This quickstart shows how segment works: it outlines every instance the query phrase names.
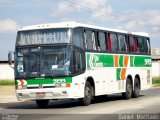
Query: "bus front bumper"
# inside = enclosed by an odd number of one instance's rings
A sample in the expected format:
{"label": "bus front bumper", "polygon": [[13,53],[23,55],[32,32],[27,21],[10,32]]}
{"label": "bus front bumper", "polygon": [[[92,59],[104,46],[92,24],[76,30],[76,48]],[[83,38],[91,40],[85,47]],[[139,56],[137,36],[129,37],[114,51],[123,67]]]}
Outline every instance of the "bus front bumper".
{"label": "bus front bumper", "polygon": [[44,88],[40,89],[28,89],[16,90],[16,94],[17,98],[19,101],[26,100],[35,100],[50,99],[74,99],[79,98],[79,96],[74,94],[74,93],[71,88],[55,88],[57,89],[51,88],[47,88],[43,89]]}

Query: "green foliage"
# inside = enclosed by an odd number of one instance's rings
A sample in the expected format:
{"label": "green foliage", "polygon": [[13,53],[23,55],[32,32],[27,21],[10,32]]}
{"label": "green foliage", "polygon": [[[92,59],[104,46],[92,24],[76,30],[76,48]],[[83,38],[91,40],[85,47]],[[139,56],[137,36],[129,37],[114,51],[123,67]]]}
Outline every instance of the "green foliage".
{"label": "green foliage", "polygon": [[160,87],[160,77],[156,77],[152,79],[152,83],[154,87]]}
{"label": "green foliage", "polygon": [[153,84],[160,83],[160,77],[156,77],[152,79]]}
{"label": "green foliage", "polygon": [[13,80],[0,80],[0,86],[4,86],[7,85],[5,86],[10,85],[15,85],[15,81]]}

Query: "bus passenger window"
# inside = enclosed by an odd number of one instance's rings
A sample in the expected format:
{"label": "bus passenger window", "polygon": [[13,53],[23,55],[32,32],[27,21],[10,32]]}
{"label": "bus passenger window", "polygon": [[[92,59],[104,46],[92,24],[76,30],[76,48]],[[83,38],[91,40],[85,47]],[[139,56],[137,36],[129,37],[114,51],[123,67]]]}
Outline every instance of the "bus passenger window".
{"label": "bus passenger window", "polygon": [[150,54],[150,43],[148,38],[144,38],[144,50],[146,54]]}
{"label": "bus passenger window", "polygon": [[73,73],[76,74],[83,72],[85,69],[85,59],[84,61],[85,57],[85,53],[84,55],[82,52],[75,50],[73,52]]}
{"label": "bus passenger window", "polygon": [[86,36],[86,31],[84,29],[84,42],[85,46],[84,44],[85,48],[86,49],[87,49],[87,45]]}
{"label": "bus passenger window", "polygon": [[136,48],[137,50],[136,45],[136,38],[132,36],[129,36],[129,48],[130,50],[128,51],[132,52],[136,52]]}
{"label": "bus passenger window", "polygon": [[128,51],[127,44],[126,36],[124,35],[118,35],[119,46],[119,50],[122,51]]}
{"label": "bus passenger window", "polygon": [[111,43],[112,49],[112,51],[118,51],[119,50],[118,43],[118,39],[116,34],[110,34]]}
{"label": "bus passenger window", "polygon": [[108,48],[105,47],[107,47],[106,40],[105,33],[101,32],[98,32],[98,48],[100,51],[104,51]]}
{"label": "bus passenger window", "polygon": [[78,28],[76,28],[75,30],[74,28],[73,35],[73,45],[75,45],[81,48],[84,48],[83,42],[83,38],[82,29]]}
{"label": "bus passenger window", "polygon": [[87,49],[90,50],[96,50],[95,36],[95,33],[93,31],[87,30],[85,32],[85,40],[87,45],[86,46]]}
{"label": "bus passenger window", "polygon": [[142,37],[138,37],[137,46],[138,52],[143,53],[144,53],[145,49],[144,51],[144,39]]}

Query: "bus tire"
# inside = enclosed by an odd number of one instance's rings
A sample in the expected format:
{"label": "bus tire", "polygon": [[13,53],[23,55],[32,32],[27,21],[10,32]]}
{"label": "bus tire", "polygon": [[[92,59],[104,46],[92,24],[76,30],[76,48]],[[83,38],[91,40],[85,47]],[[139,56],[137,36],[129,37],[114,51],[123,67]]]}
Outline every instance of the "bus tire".
{"label": "bus tire", "polygon": [[140,89],[140,84],[138,78],[135,78],[134,85],[134,89],[132,93],[132,97],[135,98],[139,97]]}
{"label": "bus tire", "polygon": [[36,100],[36,103],[39,108],[46,108],[49,102],[49,100],[47,99],[43,100]]}
{"label": "bus tire", "polygon": [[126,84],[126,92],[122,93],[122,96],[126,99],[130,99],[132,95],[132,83],[130,79],[128,78],[127,77]]}
{"label": "bus tire", "polygon": [[90,82],[87,81],[85,85],[84,94],[84,98],[81,98],[79,99],[81,104],[84,106],[86,106],[90,104],[92,99],[92,88]]}

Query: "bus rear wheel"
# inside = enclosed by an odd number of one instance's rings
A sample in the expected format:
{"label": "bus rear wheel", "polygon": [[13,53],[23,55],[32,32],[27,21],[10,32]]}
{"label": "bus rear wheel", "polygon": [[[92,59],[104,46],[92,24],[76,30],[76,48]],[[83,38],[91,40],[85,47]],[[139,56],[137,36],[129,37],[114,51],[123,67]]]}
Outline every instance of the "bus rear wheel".
{"label": "bus rear wheel", "polygon": [[86,106],[90,104],[92,99],[92,88],[90,82],[87,81],[85,85],[84,94],[84,98],[81,98],[79,99],[81,104],[84,106]]}
{"label": "bus rear wheel", "polygon": [[126,92],[122,93],[122,96],[126,99],[130,99],[132,95],[132,83],[130,79],[128,78],[127,77],[126,86]]}
{"label": "bus rear wheel", "polygon": [[36,100],[36,103],[39,108],[46,108],[49,102],[49,100]]}
{"label": "bus rear wheel", "polygon": [[138,78],[135,78],[134,85],[134,89],[132,93],[132,97],[135,98],[139,97],[140,89],[140,84]]}

